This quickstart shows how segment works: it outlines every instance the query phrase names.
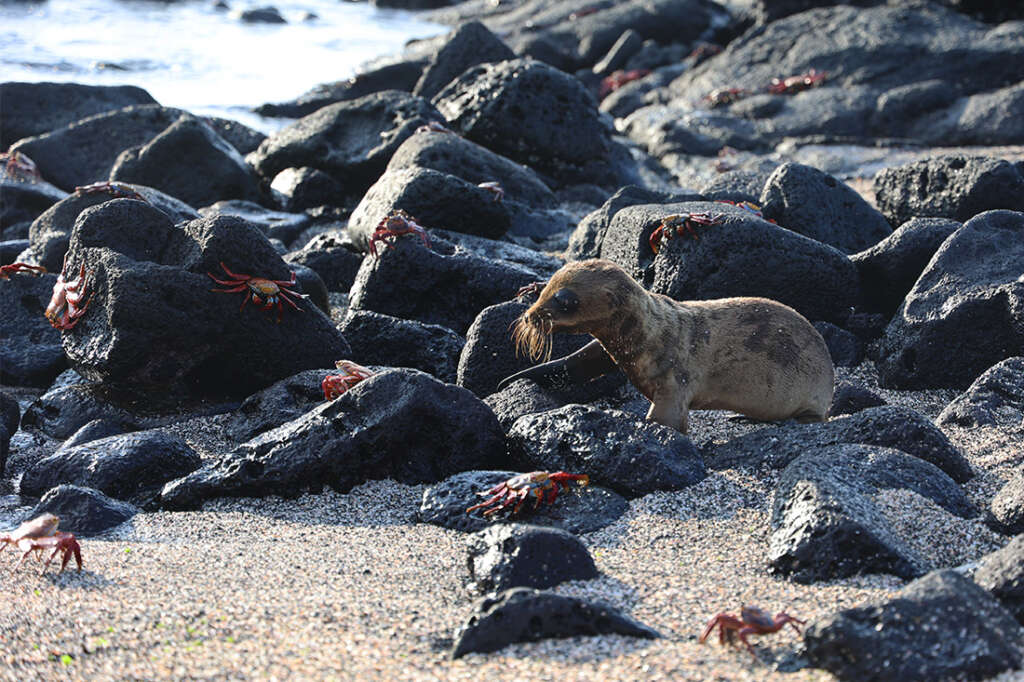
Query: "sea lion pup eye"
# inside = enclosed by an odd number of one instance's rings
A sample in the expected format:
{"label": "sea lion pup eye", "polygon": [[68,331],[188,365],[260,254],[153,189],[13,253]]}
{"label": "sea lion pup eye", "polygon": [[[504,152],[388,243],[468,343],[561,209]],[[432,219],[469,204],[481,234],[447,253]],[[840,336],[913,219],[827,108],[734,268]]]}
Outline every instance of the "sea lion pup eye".
{"label": "sea lion pup eye", "polygon": [[568,289],[561,289],[552,296],[552,300],[561,313],[566,314],[571,314],[576,312],[579,308],[580,302],[578,296],[572,291]]}

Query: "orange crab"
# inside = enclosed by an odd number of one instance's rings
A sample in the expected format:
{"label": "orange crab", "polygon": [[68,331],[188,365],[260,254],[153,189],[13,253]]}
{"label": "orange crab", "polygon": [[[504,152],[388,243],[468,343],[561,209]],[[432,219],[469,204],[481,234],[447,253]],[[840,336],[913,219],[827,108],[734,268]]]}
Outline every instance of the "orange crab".
{"label": "orange crab", "polygon": [[714,616],[708,623],[699,639],[700,644],[705,642],[717,625],[719,629],[719,636],[720,644],[724,645],[728,642],[734,645],[736,636],[744,644],[750,653],[756,657],[753,647],[747,639],[747,635],[775,633],[789,623],[800,634],[799,625],[806,623],[784,612],[777,613],[774,618],[767,612],[757,606],[747,605],[741,608],[739,617],[723,612]]}
{"label": "orange crab", "polygon": [[396,210],[389,214],[379,222],[375,230],[369,239],[368,246],[370,253],[375,257],[379,257],[376,247],[376,242],[382,242],[385,247],[390,247],[399,236],[407,234],[418,234],[426,247],[430,249],[430,244],[424,227],[418,224],[413,217],[403,210]]}
{"label": "orange crab", "polygon": [[332,401],[340,396],[361,381],[374,375],[373,371],[356,363],[346,360],[340,360],[335,364],[338,369],[344,370],[344,374],[328,375],[323,379],[322,388],[325,400]]}
{"label": "orange crab", "polygon": [[54,328],[61,330],[71,330],[85,313],[92,299],[92,293],[86,299],[87,285],[87,278],[84,262],[80,267],[79,276],[72,280],[66,281],[64,272],[66,267],[67,253],[59,276],[53,288],[51,298],[43,314]]}
{"label": "orange crab", "polygon": [[274,280],[243,274],[237,274],[228,269],[224,263],[219,263],[230,279],[225,280],[219,279],[211,273],[206,274],[217,283],[230,288],[224,289],[210,289],[214,292],[225,293],[245,292],[239,311],[243,308],[250,299],[256,306],[265,311],[270,311],[276,304],[277,310],[277,322],[280,323],[283,309],[282,302],[286,302],[293,308],[301,312],[303,310],[292,300],[292,296],[298,299],[308,298],[307,294],[300,294],[288,288],[296,283],[296,275],[293,271],[289,280]]}
{"label": "orange crab", "polygon": [[469,514],[478,509],[485,508],[482,515],[489,517],[511,507],[510,517],[517,515],[530,496],[534,498],[533,510],[537,510],[542,503],[553,504],[561,489],[567,487],[569,481],[577,481],[581,486],[589,485],[589,476],[585,474],[573,474],[562,471],[551,473],[544,471],[536,471],[517,475],[477,495],[487,498],[482,502],[468,508],[465,513]]}
{"label": "orange crab", "polygon": [[691,213],[689,214],[674,214],[663,218],[660,224],[652,233],[649,239],[649,246],[655,254],[659,252],[662,240],[668,240],[675,234],[681,235],[686,234],[699,239],[696,229],[697,226],[706,226],[720,224],[725,216],[720,213],[713,215],[706,213]]}
{"label": "orange crab", "polygon": [[82,562],[80,546],[73,533],[57,531],[59,518],[53,514],[47,513],[23,523],[16,529],[9,533],[0,534],[0,552],[8,545],[14,545],[24,552],[14,569],[15,571],[33,551],[53,550],[43,567],[42,572],[46,570],[58,553],[62,553],[61,574],[66,567],[72,555],[76,558],[77,568],[81,572]]}
{"label": "orange crab", "polygon": [[805,73],[785,78],[773,78],[770,84],[766,89],[767,92],[773,94],[795,94],[808,89],[821,85],[828,77],[828,72],[818,72],[814,68]]}

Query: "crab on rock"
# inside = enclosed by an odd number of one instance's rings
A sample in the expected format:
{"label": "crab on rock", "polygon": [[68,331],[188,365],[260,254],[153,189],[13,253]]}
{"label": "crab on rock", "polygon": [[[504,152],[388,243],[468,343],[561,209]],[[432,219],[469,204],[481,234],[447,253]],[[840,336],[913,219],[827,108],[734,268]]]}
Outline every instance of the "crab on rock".
{"label": "crab on rock", "polygon": [[87,284],[84,262],[81,266],[78,277],[67,282],[64,272],[66,267],[67,254],[59,276],[53,288],[51,298],[43,314],[54,328],[61,330],[71,330],[85,313],[92,298],[92,293],[86,299]]}
{"label": "crab on rock", "polygon": [[80,195],[85,195],[102,193],[107,194],[115,198],[125,198],[132,199],[149,203],[149,201],[127,184],[114,182],[104,181],[82,186],[75,187],[75,194]]}
{"label": "crab on rock", "polygon": [[26,155],[19,151],[8,152],[0,153],[0,161],[3,165],[4,172],[9,176],[16,178],[36,180],[41,180],[41,175],[35,163]]}
{"label": "crab on rock", "polygon": [[589,476],[585,474],[572,474],[562,471],[551,473],[544,471],[536,471],[517,475],[477,495],[487,498],[482,502],[468,508],[465,513],[469,514],[478,509],[484,508],[483,515],[489,517],[511,507],[510,517],[517,515],[530,496],[534,498],[533,510],[538,509],[541,503],[553,504],[562,488],[568,487],[568,481],[577,481],[581,486],[589,485]]}
{"label": "crab on rock", "polygon": [[495,202],[502,202],[505,196],[505,191],[499,182],[495,181],[490,181],[486,182],[481,182],[476,186],[490,192],[494,195],[492,199]]}
{"label": "crab on rock", "polygon": [[752,646],[747,639],[747,635],[756,634],[765,634],[777,632],[788,623],[800,634],[800,629],[798,625],[806,623],[784,612],[777,613],[774,618],[767,612],[757,606],[747,605],[742,607],[738,619],[735,615],[723,612],[716,615],[709,621],[699,640],[701,644],[705,642],[716,626],[718,626],[720,644],[724,645],[728,642],[734,644],[737,636],[752,655],[756,656]]}
{"label": "crab on rock", "polygon": [[42,266],[35,266],[20,262],[16,262],[12,264],[0,266],[0,280],[10,280],[10,275],[25,272],[38,276],[47,272],[46,268]]}
{"label": "crab on rock", "polygon": [[344,374],[328,375],[322,380],[322,388],[325,400],[332,401],[337,398],[363,380],[375,374],[373,371],[354,362],[346,360],[340,360],[335,363],[338,369],[344,370]]}
{"label": "crab on rock", "polygon": [[243,308],[250,299],[256,306],[265,311],[270,311],[276,304],[277,310],[277,322],[280,323],[282,311],[282,300],[301,313],[302,309],[292,300],[292,296],[299,299],[309,298],[307,294],[300,294],[288,288],[296,283],[296,275],[293,271],[289,280],[274,280],[242,274],[236,274],[229,270],[224,263],[219,263],[230,279],[225,280],[219,279],[211,273],[206,273],[215,282],[230,288],[224,289],[210,289],[214,292],[225,293],[245,292],[239,311]]}
{"label": "crab on rock", "polygon": [[725,216],[721,213],[713,215],[705,213],[691,213],[689,214],[676,214],[665,217],[651,235],[649,239],[650,248],[655,254],[659,252],[662,240],[670,239],[675,234],[681,235],[688,234],[695,238],[699,238],[696,231],[696,226],[706,226],[720,224]]}
{"label": "crab on rock", "polygon": [[77,568],[81,571],[82,563],[80,545],[72,533],[56,531],[60,519],[52,514],[47,513],[23,523],[16,529],[9,533],[0,534],[0,552],[8,545],[14,545],[24,552],[14,569],[15,571],[33,551],[53,550],[43,567],[43,573],[58,553],[62,553],[61,573],[65,569],[72,555],[76,558]]}
{"label": "crab on rock", "polygon": [[407,234],[418,234],[425,245],[429,250],[430,245],[425,228],[417,223],[413,217],[403,210],[396,210],[386,216],[378,224],[368,241],[368,247],[371,254],[375,257],[379,257],[376,246],[376,242],[382,242],[385,247],[390,247],[399,236]]}

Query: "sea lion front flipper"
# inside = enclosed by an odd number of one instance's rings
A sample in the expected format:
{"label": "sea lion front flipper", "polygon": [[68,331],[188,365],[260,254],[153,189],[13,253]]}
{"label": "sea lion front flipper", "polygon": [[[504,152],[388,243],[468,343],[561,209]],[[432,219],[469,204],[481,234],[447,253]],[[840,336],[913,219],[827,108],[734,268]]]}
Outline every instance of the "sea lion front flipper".
{"label": "sea lion front flipper", "polygon": [[502,380],[497,387],[498,392],[514,381],[521,379],[529,379],[546,388],[561,385],[582,383],[600,377],[617,369],[616,363],[599,342],[595,339],[577,351],[562,358],[537,365],[514,374]]}

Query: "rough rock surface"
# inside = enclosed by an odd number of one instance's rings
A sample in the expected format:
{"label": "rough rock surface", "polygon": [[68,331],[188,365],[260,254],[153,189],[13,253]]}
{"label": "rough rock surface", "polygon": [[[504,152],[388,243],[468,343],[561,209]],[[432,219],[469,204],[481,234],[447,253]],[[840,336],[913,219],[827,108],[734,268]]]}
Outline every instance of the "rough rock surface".
{"label": "rough rock surface", "polygon": [[193,206],[203,206],[225,199],[242,199],[255,201],[260,198],[258,177],[245,162],[241,154],[201,119],[185,114],[166,129],[141,146],[127,149],[118,156],[108,179],[153,187]]}
{"label": "rough rock surface", "polygon": [[400,91],[384,91],[349,101],[344,101],[323,107],[270,136],[249,159],[259,173],[269,180],[288,167],[308,167],[320,170],[333,177],[348,194],[358,196],[373,184],[383,171],[395,150],[420,126],[433,121],[442,122],[442,118],[426,100]]}
{"label": "rough rock surface", "polygon": [[774,498],[771,524],[773,529],[769,551],[769,563],[773,571],[786,575],[801,583],[872,572],[888,572],[903,577],[915,577],[927,569],[927,562],[916,554],[899,536],[873,501],[872,496],[882,489],[910,489],[963,518],[976,512],[955,482],[932,465],[893,449],[859,445],[837,445],[809,450],[789,464],[782,472]]}
{"label": "rough rock surface", "polygon": [[876,176],[874,186],[876,200],[882,213],[894,224],[901,224],[914,217],[938,217],[964,222],[984,211],[996,209],[1024,210],[1024,164],[983,157],[943,156],[885,169]]}
{"label": "rough rock surface", "polygon": [[1008,533],[1024,533],[1024,471],[1017,471],[999,491],[993,499],[991,505],[990,510],[995,521],[1001,530]]}
{"label": "rough rock surface", "polygon": [[1023,633],[1015,620],[994,598],[969,579],[952,570],[934,571],[901,589],[892,600],[877,605],[847,609],[809,625],[804,638],[808,657],[815,666],[825,668],[842,679],[871,679],[883,681],[954,679],[984,679],[1021,666],[1024,662]]}
{"label": "rough rock surface", "polygon": [[435,237],[428,250],[415,235],[399,237],[391,247],[377,246],[380,258],[365,258],[350,291],[349,307],[353,310],[368,310],[393,316],[447,327],[460,334],[465,333],[482,308],[512,299],[520,288],[537,279],[536,274],[522,267],[484,258]]}
{"label": "rough rock surface", "polygon": [[[647,204],[627,207],[615,213],[603,242],[600,256],[618,263],[638,281],[653,292],[665,294],[677,300],[710,299],[737,296],[760,296],[773,299],[790,306],[811,320],[840,321],[859,300],[859,285],[856,270],[846,255],[831,247],[767,222],[737,207],[713,202],[686,202],[663,205]],[[721,223],[697,227],[697,238],[684,235],[662,240],[659,252],[655,255],[649,243],[651,235],[666,216],[706,212],[713,216],[721,215]]]}
{"label": "rough rock surface", "polygon": [[609,525],[622,516],[629,508],[628,502],[615,492],[593,485],[584,487],[572,486],[560,493],[554,505],[542,505],[537,511],[524,505],[519,517],[510,518],[506,512],[485,518],[479,509],[471,515],[466,513],[466,509],[486,499],[481,494],[517,475],[517,471],[470,471],[456,474],[425,490],[419,512],[419,521],[465,532],[475,532],[497,523],[504,523],[512,520],[528,522],[532,525],[559,528],[574,534],[588,533]]}
{"label": "rough rock surface", "polygon": [[763,215],[788,229],[834,247],[847,254],[858,252],[874,245],[891,234],[892,230],[885,218],[852,188],[836,178],[813,167],[794,163],[784,163],[771,174],[764,185],[759,202]]}
{"label": "rough rock surface", "polygon": [[221,262],[237,273],[287,280],[289,270],[259,230],[238,218],[223,216],[200,219],[175,227],[164,214],[136,200],[117,200],[85,211],[74,226],[67,266],[85,268],[93,295],[85,315],[63,337],[64,348],[75,369],[88,379],[139,391],[149,388],[160,395],[177,394],[243,396],[305,369],[328,367],[351,352],[342,335],[318,308],[298,298],[297,310],[283,304],[278,324],[278,310],[262,310],[254,304],[244,305],[248,292],[224,293],[226,287],[213,283],[209,272],[226,279]]}
{"label": "rough rock surface", "polygon": [[946,387],[965,388],[984,371],[1003,359],[1024,354],[1024,282],[1021,278],[1021,264],[1024,260],[1024,213],[1009,211],[988,211],[971,219],[946,240],[915,284],[887,329],[877,351],[876,363],[882,386],[905,389]]}
{"label": "rough rock surface", "polygon": [[0,85],[0,118],[4,123],[0,135],[0,147],[5,149],[20,139],[45,133],[93,115],[133,105],[157,104],[155,100],[143,89],[133,86],[100,86],[69,83],[41,82],[37,83],[5,82]]}
{"label": "rough rock surface", "polygon": [[1017,356],[1003,360],[986,371],[976,379],[966,391],[948,404],[936,420],[939,425],[955,424],[963,427],[977,426],[1014,426],[1024,422],[1024,357]]}
{"label": "rough rock surface", "polygon": [[452,330],[441,326],[397,318],[369,311],[351,310],[340,327],[352,349],[352,358],[365,365],[385,365],[391,367],[407,367],[427,372],[444,383],[455,383],[460,353],[466,341]]}
{"label": "rough rock surface", "polygon": [[95,489],[73,485],[64,484],[49,489],[27,517],[34,518],[44,513],[52,513],[60,519],[60,530],[74,533],[77,537],[95,535],[120,524],[143,511],[139,507],[110,497]]}
{"label": "rough rock surface", "polygon": [[850,256],[860,275],[864,307],[892,316],[942,243],[960,227],[961,223],[943,218],[911,218],[886,238],[870,248]]}
{"label": "rough rock surface", "polygon": [[465,389],[442,383],[420,371],[403,369],[383,372],[360,382],[337,399],[261,435],[192,474],[164,486],[160,502],[167,508],[192,508],[209,497],[278,495],[292,497],[307,491],[321,491],[325,484],[344,492],[369,479],[391,478],[404,483],[436,482],[455,473],[495,465],[503,456],[505,439],[491,410]]}
{"label": "rough rock surface", "polygon": [[467,541],[470,584],[479,593],[497,592],[516,587],[543,589],[571,580],[589,580],[599,575],[590,553],[582,542],[569,532],[560,529],[539,527],[525,524],[504,524],[490,527],[470,536]]}
{"label": "rough rock surface", "polygon": [[700,454],[688,437],[671,428],[649,422],[628,413],[582,405],[568,405],[562,408],[520,417],[509,431],[509,447],[512,457],[526,469],[531,469],[589,474],[593,482],[607,487],[629,498],[638,497],[659,490],[677,490],[699,482],[707,475]]}
{"label": "rough rock surface", "polygon": [[90,442],[44,458],[33,464],[24,473],[21,480],[21,490],[23,494],[39,496],[54,487],[64,483],[93,488],[117,499],[144,502],[166,482],[184,476],[197,469],[201,463],[200,458],[183,439],[160,430],[150,430],[110,437]]}
{"label": "rough rock surface", "polygon": [[324,377],[338,371],[327,369],[314,369],[304,371],[276,382],[268,387],[247,397],[238,408],[227,417],[224,426],[224,433],[230,438],[238,442],[244,442],[307,413],[324,402],[322,384]]}
{"label": "rough rock surface", "polygon": [[973,575],[974,582],[987,590],[1001,602],[1002,606],[1010,612],[1020,623],[1024,625],[1024,535],[1018,535],[1000,549],[983,557]]}
{"label": "rough rock surface", "polygon": [[461,25],[447,38],[444,45],[434,56],[413,89],[413,94],[427,98],[433,97],[449,83],[468,69],[479,64],[513,59],[515,55],[507,46],[481,23],[476,20]]}
{"label": "rough rock surface", "polygon": [[615,609],[603,604],[590,603],[577,598],[563,596],[526,588],[514,588],[495,595],[482,598],[474,607],[474,613],[456,634],[451,657],[458,658],[469,653],[495,651],[515,642],[585,635],[614,634],[651,639],[661,637],[656,631],[620,613]]}
{"label": "rough rock surface", "polygon": [[57,276],[50,274],[39,277],[21,274],[12,276],[8,281],[0,281],[0,309],[3,313],[0,317],[0,384],[14,386],[29,386],[46,387],[67,365],[59,332],[52,327],[42,314],[50,299]]}
{"label": "rough rock surface", "polygon": [[749,434],[732,439],[721,445],[705,447],[704,458],[709,468],[716,469],[766,465],[780,470],[808,449],[841,443],[874,445],[897,449],[931,463],[960,483],[974,476],[970,465],[958,448],[925,416],[906,407],[894,406],[881,406],[862,410],[853,415],[823,423],[791,424],[761,429]]}

